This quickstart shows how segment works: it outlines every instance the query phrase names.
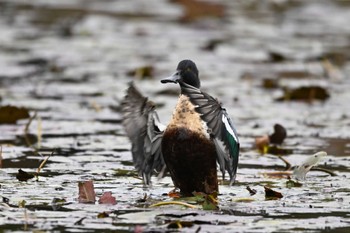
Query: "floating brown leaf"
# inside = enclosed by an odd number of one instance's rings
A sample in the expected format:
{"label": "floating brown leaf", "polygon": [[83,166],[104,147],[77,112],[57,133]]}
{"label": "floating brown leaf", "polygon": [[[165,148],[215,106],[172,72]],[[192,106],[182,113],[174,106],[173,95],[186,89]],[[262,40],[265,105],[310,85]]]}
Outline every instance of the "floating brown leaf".
{"label": "floating brown leaf", "polygon": [[21,169],[19,169],[17,174],[16,177],[19,181],[26,181],[30,179],[34,178],[34,175],[26,172]]}
{"label": "floating brown leaf", "polygon": [[173,190],[169,192],[168,195],[169,197],[174,198],[180,198],[181,196],[180,192],[175,190]]}
{"label": "floating brown leaf", "polygon": [[287,136],[287,134],[286,130],[283,126],[279,124],[275,124],[274,127],[274,132],[270,135],[269,136],[270,143],[275,144],[282,144],[284,140]]}
{"label": "floating brown leaf", "polygon": [[100,203],[98,204],[109,204],[114,205],[118,202],[116,202],[116,198],[113,196],[112,197],[112,192],[105,192],[100,198],[98,202]]}
{"label": "floating brown leaf", "polygon": [[306,101],[310,102],[314,100],[323,100],[321,101],[327,100],[330,96],[328,92],[325,88],[317,86],[309,86],[307,87],[299,87],[294,89],[290,89],[286,88],[285,87],[283,96],[276,99],[278,101]]}
{"label": "floating brown leaf", "polygon": [[8,106],[4,106],[0,107],[0,124],[16,124],[17,120],[29,118],[29,112],[26,108],[13,106],[7,105]]}
{"label": "floating brown leaf", "polygon": [[267,89],[274,89],[279,87],[279,84],[277,79],[273,78],[265,78],[264,80],[263,78],[262,85],[263,87]]}
{"label": "floating brown leaf", "polygon": [[278,199],[283,197],[283,195],[279,192],[275,191],[271,189],[266,186],[264,186],[265,192],[265,198],[268,199]]}
{"label": "floating brown leaf", "polygon": [[109,217],[109,213],[105,212],[101,212],[103,213],[98,213],[97,218],[104,218]]}
{"label": "floating brown leaf", "polygon": [[81,182],[78,183],[79,189],[79,199],[78,197],[79,203],[95,203],[96,197],[94,189],[93,181],[91,180],[87,181]]}
{"label": "floating brown leaf", "polygon": [[194,0],[172,0],[172,2],[176,2],[174,3],[180,4],[185,8],[185,12],[182,18],[181,19],[182,22],[189,22],[204,17],[224,17],[225,13],[225,7],[222,5],[217,3],[209,2]]}
{"label": "floating brown leaf", "polygon": [[268,135],[263,135],[265,136],[262,136],[255,138],[255,142],[256,148],[257,148],[263,153],[264,153],[266,146],[267,148],[270,142],[270,140]]}

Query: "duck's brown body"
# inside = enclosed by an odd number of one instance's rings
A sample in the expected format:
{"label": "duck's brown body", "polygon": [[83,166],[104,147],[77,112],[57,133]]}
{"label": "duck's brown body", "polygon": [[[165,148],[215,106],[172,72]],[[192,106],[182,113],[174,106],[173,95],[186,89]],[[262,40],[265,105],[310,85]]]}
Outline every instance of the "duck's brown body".
{"label": "duck's brown body", "polygon": [[194,107],[186,96],[181,95],[178,102],[171,121],[164,133],[162,141],[162,152],[165,162],[170,173],[175,186],[179,188],[181,193],[186,196],[192,195],[194,191],[210,194],[218,191],[217,173],[216,164],[216,152],[215,145],[209,137],[205,126],[202,122],[199,115],[195,110]]}

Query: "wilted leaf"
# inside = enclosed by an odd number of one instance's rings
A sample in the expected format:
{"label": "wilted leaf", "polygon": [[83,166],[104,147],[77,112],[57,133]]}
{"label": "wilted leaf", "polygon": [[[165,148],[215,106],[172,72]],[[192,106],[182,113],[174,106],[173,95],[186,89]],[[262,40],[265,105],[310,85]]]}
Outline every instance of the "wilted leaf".
{"label": "wilted leaf", "polygon": [[144,231],[143,227],[140,225],[136,225],[133,232],[136,233],[143,233]]}
{"label": "wilted leaf", "polygon": [[323,100],[323,101],[329,98],[330,96],[328,92],[325,88],[317,86],[310,86],[306,87],[300,87],[293,89],[287,89],[289,88],[284,89],[284,94],[283,96],[276,99],[278,101],[306,101],[310,102],[314,100]]}
{"label": "wilted leaf", "polygon": [[267,153],[275,155],[287,155],[292,153],[293,151],[292,149],[288,149],[279,147],[275,145],[271,145],[266,148],[264,148],[264,152]]}
{"label": "wilted leaf", "polygon": [[16,173],[16,178],[20,181],[26,181],[30,179],[34,178],[34,175],[26,172],[21,169],[19,169],[17,175]]}
{"label": "wilted leaf", "polygon": [[109,217],[109,213],[105,212],[101,212],[103,213],[98,213],[97,218],[104,218]]}
{"label": "wilted leaf", "polygon": [[20,200],[18,203],[18,207],[23,208],[25,207],[26,203],[26,201],[24,200]]}
{"label": "wilted leaf", "polygon": [[182,5],[185,9],[185,13],[182,18],[181,21],[186,22],[192,21],[203,17],[224,17],[225,13],[225,9],[223,5],[217,3],[194,0],[173,0],[171,1]]}
{"label": "wilted leaf", "polygon": [[169,192],[168,195],[169,197],[176,198],[180,198],[181,196],[180,192],[175,190],[173,190]]}
{"label": "wilted leaf", "polygon": [[9,106],[4,106],[0,107],[0,124],[14,124],[18,121],[17,120],[29,118],[29,112],[26,108],[13,106],[7,105]]}
{"label": "wilted leaf", "polygon": [[65,203],[66,205],[66,199],[62,198],[53,198],[52,203],[51,201],[51,206],[54,211],[55,209],[55,211],[60,209]]}
{"label": "wilted leaf", "polygon": [[82,217],[82,218],[75,222],[74,225],[82,225],[83,220],[87,219],[85,218],[87,217]]}
{"label": "wilted leaf", "polygon": [[237,202],[247,203],[255,201],[255,199],[254,198],[250,198],[245,197],[241,198],[237,198],[232,201]]}
{"label": "wilted leaf", "polygon": [[265,78],[264,80],[263,78],[262,85],[263,87],[267,89],[271,89],[278,88],[279,86],[278,80],[274,78]]}
{"label": "wilted leaf", "polygon": [[105,192],[100,198],[98,202],[100,203],[98,204],[110,204],[115,205],[116,203],[116,199],[113,195],[112,197],[112,192]]}
{"label": "wilted leaf", "polygon": [[262,173],[264,177],[279,179],[286,178],[290,178],[290,177],[292,173],[292,171],[274,171],[270,172],[264,172]]}
{"label": "wilted leaf", "polygon": [[62,204],[66,202],[66,199],[64,198],[53,198],[52,202],[50,203],[55,204]]}
{"label": "wilted leaf", "polygon": [[42,161],[38,168],[36,173],[37,179],[38,181],[38,177],[41,170],[44,166],[50,157],[53,155],[54,151]]}
{"label": "wilted leaf", "polygon": [[284,140],[287,136],[287,134],[286,130],[283,126],[279,124],[275,124],[274,127],[274,132],[270,135],[269,136],[270,143],[275,144],[282,144]]}
{"label": "wilted leaf", "polygon": [[246,188],[249,192],[251,196],[255,195],[257,191],[255,189],[251,189],[248,185]]}
{"label": "wilted leaf", "polygon": [[275,191],[271,189],[266,186],[264,186],[265,192],[265,198],[268,199],[278,199],[283,197],[283,195],[279,192]]}
{"label": "wilted leaf", "polygon": [[47,66],[49,64],[49,60],[45,59],[47,58],[42,58],[38,57],[36,58],[32,58],[25,60],[19,62],[18,64],[24,66],[42,66],[40,67]]}
{"label": "wilted leaf", "polygon": [[319,161],[323,159],[327,154],[326,152],[322,151],[321,152],[317,152],[317,153],[309,157],[300,165],[295,167],[294,171],[293,172],[293,177],[299,180],[305,180],[307,172],[309,172],[311,168],[319,163]]}
{"label": "wilted leaf", "polygon": [[2,197],[2,202],[8,204],[9,204],[10,199],[6,197]]}
{"label": "wilted leaf", "polygon": [[148,196],[146,192],[143,197],[144,198],[141,198],[137,200],[136,201],[136,202],[141,203],[143,203],[147,201],[147,198]]}
{"label": "wilted leaf", "polygon": [[190,221],[173,221],[169,223],[167,227],[167,228],[174,229],[180,229],[184,227],[193,227],[194,223]]}
{"label": "wilted leaf", "polygon": [[265,136],[262,136],[255,138],[255,144],[258,149],[263,153],[265,152],[265,148],[267,148],[270,142],[269,137],[268,135],[263,135]]}
{"label": "wilted leaf", "polygon": [[270,62],[271,61],[275,63],[280,62],[282,62],[286,60],[286,57],[284,56],[285,55],[276,51],[269,51]]}
{"label": "wilted leaf", "polygon": [[116,169],[115,171],[115,175],[118,176],[123,176],[134,177],[138,176],[138,173],[136,171],[124,169]]}
{"label": "wilted leaf", "polygon": [[209,40],[206,45],[205,45],[201,48],[206,51],[211,51],[215,50],[216,47],[221,44],[225,42],[225,40],[223,39],[211,39],[213,40]]}
{"label": "wilted leaf", "polygon": [[300,183],[296,181],[289,179],[290,180],[286,181],[286,185],[288,188],[297,187],[302,187],[302,183]]}
{"label": "wilted leaf", "polygon": [[[194,192],[193,195],[199,200],[199,204],[201,204],[203,208],[203,210],[217,210],[219,209],[218,204],[217,197],[217,193],[210,194],[206,194],[201,192]],[[202,201],[200,203],[200,200],[204,200]]]}
{"label": "wilted leaf", "polygon": [[166,205],[180,205],[191,208],[196,208],[196,206],[183,202],[177,201],[168,201],[164,202],[159,202],[151,205],[148,207],[156,207]]}
{"label": "wilted leaf", "polygon": [[95,203],[95,199],[96,197],[94,189],[93,181],[89,180],[89,181],[80,182],[78,183],[79,189],[79,198],[78,196],[79,203]]}
{"label": "wilted leaf", "polygon": [[150,79],[154,77],[154,67],[152,66],[145,66],[134,69],[128,72],[127,75],[135,77],[142,80],[145,79]]}

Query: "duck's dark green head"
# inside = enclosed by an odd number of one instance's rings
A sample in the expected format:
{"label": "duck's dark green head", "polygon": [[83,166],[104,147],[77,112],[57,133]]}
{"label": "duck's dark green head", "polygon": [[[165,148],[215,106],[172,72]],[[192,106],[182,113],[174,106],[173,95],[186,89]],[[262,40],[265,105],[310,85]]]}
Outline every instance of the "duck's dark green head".
{"label": "duck's dark green head", "polygon": [[194,87],[199,88],[200,88],[200,81],[198,75],[198,70],[195,63],[193,61],[189,60],[182,60],[178,65],[175,73],[171,76],[167,78],[161,80],[162,83],[170,83],[168,82],[177,83],[185,83]]}

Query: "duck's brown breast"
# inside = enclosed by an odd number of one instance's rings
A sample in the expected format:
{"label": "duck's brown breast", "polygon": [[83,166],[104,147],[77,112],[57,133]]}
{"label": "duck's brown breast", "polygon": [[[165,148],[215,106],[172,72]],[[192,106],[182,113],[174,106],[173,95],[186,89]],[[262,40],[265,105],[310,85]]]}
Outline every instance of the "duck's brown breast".
{"label": "duck's brown breast", "polygon": [[176,187],[180,188],[181,193],[187,196],[191,195],[194,191],[199,192],[203,192],[208,194],[213,193],[218,191],[216,160],[216,150],[214,144],[207,134],[206,129],[201,120],[199,114],[196,113],[193,105],[189,101],[187,96],[180,96],[179,100],[173,115],[172,119],[164,133],[162,141],[162,154],[173,181]]}

